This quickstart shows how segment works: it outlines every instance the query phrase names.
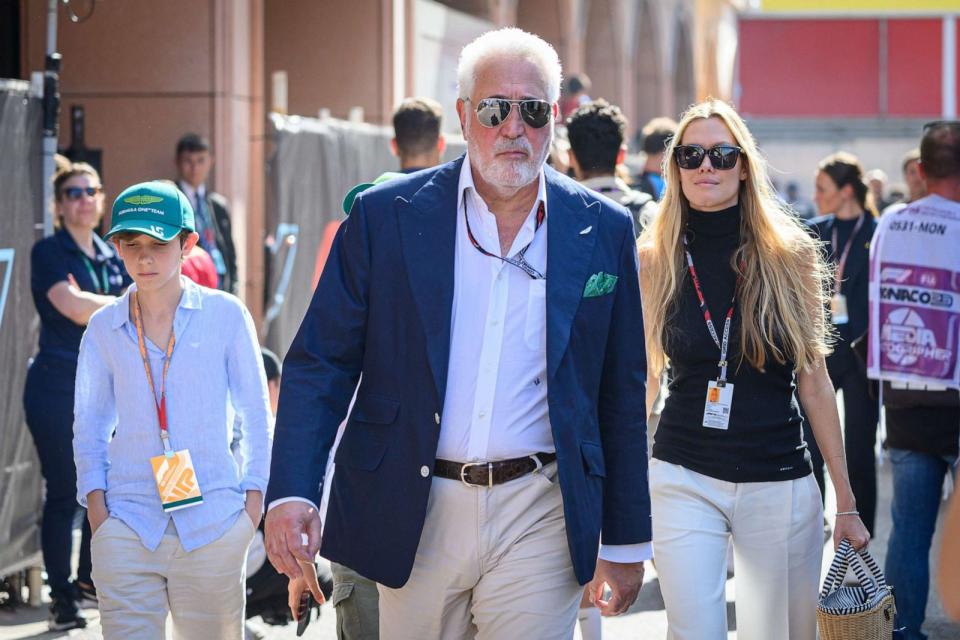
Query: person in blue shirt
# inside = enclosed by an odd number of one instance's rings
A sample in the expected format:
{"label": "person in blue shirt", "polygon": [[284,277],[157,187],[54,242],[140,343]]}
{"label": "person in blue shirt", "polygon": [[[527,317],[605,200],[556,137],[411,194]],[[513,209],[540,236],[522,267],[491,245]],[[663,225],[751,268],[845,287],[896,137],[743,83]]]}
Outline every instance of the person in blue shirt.
{"label": "person in blue shirt", "polygon": [[[167,615],[172,616],[173,638],[243,639],[246,553],[261,517],[263,493],[267,485],[272,433],[267,387],[253,319],[235,296],[197,285],[180,274],[182,259],[197,244],[193,208],[172,182],[147,182],[127,188],[115,201],[109,233],[134,283],[125,294],[92,316],[80,347],[75,401],[74,444],[78,499],[87,509],[92,532],[91,555],[105,640],[165,638]],[[241,422],[240,464],[230,450],[232,423],[228,421],[228,402]]]}
{"label": "person in blue shirt", "polygon": [[23,397],[27,425],[36,445],[46,488],[41,527],[41,546],[52,597],[50,628],[56,630],[85,627],[86,622],[77,604],[95,597],[90,568],[90,529],[85,524],[81,538],[77,583],[71,583],[72,530],[78,507],[76,500],[76,476],[72,458],[73,390],[81,336],[92,313],[115,299],[131,283],[123,266],[111,247],[98,238],[94,232],[103,214],[104,197],[100,177],[89,164],[64,162],[54,178],[55,233],[38,241],[31,251],[31,290],[40,320],[39,350],[28,372]]}

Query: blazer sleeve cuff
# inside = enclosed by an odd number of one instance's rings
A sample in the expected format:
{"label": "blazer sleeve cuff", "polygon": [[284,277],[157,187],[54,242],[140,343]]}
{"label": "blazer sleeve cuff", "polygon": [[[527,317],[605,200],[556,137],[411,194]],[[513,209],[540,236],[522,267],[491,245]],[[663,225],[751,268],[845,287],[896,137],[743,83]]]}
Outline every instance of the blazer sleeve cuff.
{"label": "blazer sleeve cuff", "polygon": [[291,496],[289,497],[281,498],[271,501],[267,508],[267,512],[282,504],[295,501],[303,502],[311,506],[319,512],[319,510],[314,502],[308,499],[297,496]]}
{"label": "blazer sleeve cuff", "polygon": [[599,558],[610,562],[619,563],[632,563],[644,561],[652,559],[653,555],[652,542],[646,542],[644,543],[618,545],[601,545],[599,553]]}

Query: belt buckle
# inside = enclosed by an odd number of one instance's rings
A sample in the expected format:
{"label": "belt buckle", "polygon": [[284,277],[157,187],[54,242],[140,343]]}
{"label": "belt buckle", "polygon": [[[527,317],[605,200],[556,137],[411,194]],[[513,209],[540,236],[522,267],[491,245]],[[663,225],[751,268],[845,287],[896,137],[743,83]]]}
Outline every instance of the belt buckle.
{"label": "belt buckle", "polygon": [[545,465],[541,462],[539,455],[535,453],[528,456],[528,458],[532,460],[535,463],[536,467],[531,473],[537,473],[541,472]]}
{"label": "belt buckle", "polygon": [[478,462],[473,462],[471,463],[465,463],[461,468],[460,475],[460,479],[463,484],[469,487],[473,487],[484,486],[481,484],[473,484],[467,481],[466,474],[469,467],[486,465],[488,472],[488,481],[487,486],[492,488],[493,484],[492,469],[493,464],[489,462],[488,463]]}

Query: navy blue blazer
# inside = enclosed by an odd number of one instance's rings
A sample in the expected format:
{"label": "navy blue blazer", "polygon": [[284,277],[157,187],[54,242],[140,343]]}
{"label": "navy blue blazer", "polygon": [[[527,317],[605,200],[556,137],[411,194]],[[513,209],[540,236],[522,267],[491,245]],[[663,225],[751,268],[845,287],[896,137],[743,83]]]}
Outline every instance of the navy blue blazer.
{"label": "navy blue blazer", "polygon": [[[267,502],[294,495],[318,502],[328,455],[362,372],[356,401],[335,456],[335,470],[320,554],[387,586],[401,588],[409,578],[423,527],[432,476],[422,477],[422,466],[433,470],[447,381],[454,279],[457,188],[463,157],[434,169],[394,179],[360,194],[339,232],[305,317],[285,359]],[[645,351],[633,226],[627,210],[546,167],[548,238],[546,295],[548,396],[549,415],[557,454],[569,549],[578,581],[585,583],[593,577],[601,531],[604,544],[635,544],[651,540],[645,429]],[[619,277],[612,293],[583,298],[587,278],[600,271]]]}

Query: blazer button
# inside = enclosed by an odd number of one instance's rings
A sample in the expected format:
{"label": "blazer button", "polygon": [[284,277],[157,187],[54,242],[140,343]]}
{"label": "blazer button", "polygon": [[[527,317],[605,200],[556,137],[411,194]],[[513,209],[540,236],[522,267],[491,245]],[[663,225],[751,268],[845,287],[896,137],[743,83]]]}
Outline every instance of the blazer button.
{"label": "blazer button", "polygon": [[425,465],[421,467],[420,471],[421,477],[425,478],[429,477],[430,473],[430,468]]}
{"label": "blazer button", "polygon": [[438,426],[440,423],[440,417],[439,413],[435,413],[434,418],[435,418],[435,422]]}

